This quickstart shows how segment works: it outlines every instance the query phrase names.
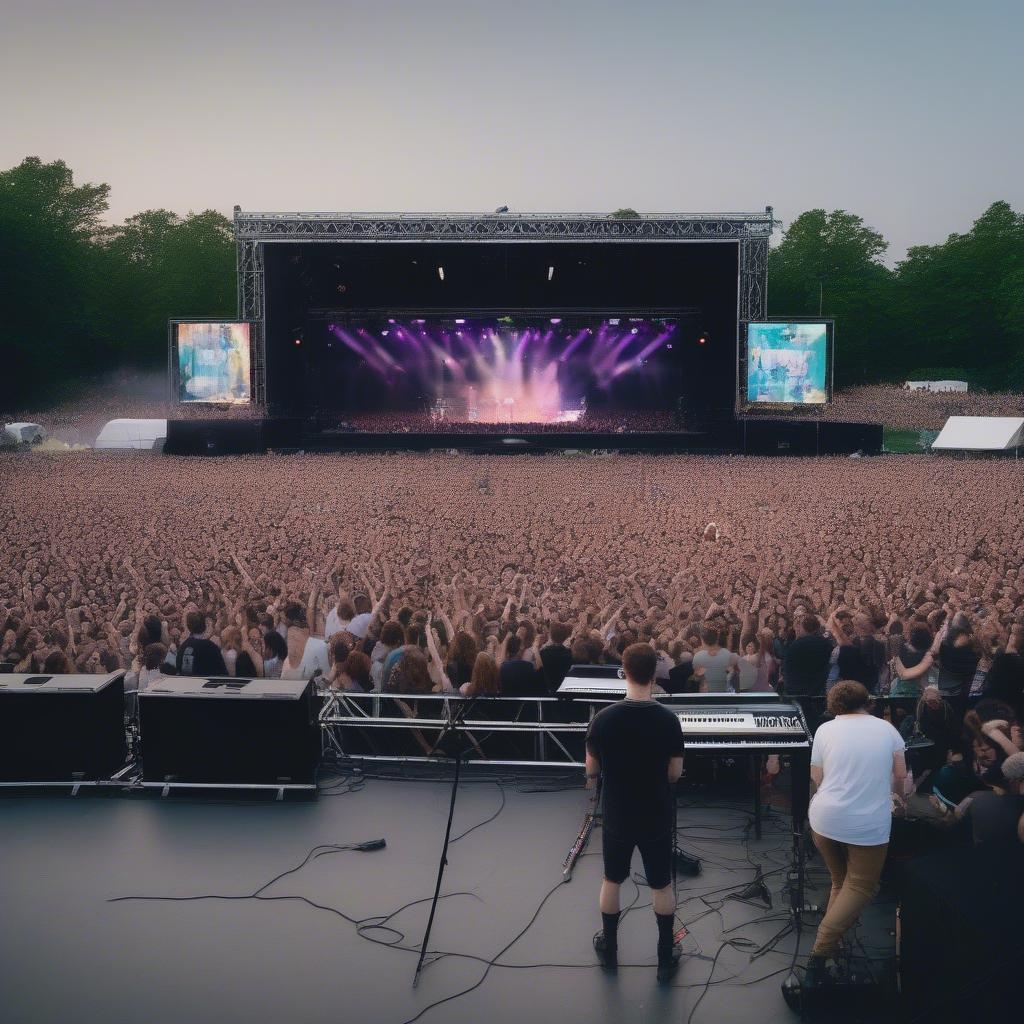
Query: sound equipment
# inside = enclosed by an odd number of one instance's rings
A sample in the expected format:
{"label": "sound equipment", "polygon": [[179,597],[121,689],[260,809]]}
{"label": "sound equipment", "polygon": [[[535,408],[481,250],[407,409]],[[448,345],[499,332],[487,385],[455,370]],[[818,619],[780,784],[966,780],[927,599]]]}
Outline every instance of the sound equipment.
{"label": "sound equipment", "polygon": [[851,422],[831,422],[823,421],[818,424],[818,453],[822,455],[839,454],[851,454],[859,451],[867,455],[876,455],[881,453],[883,445],[883,428],[882,424]]}
{"label": "sound equipment", "polygon": [[303,446],[305,433],[303,420],[298,417],[275,417],[266,419],[263,424],[263,442],[265,447],[273,449],[284,448],[299,448]]}
{"label": "sound equipment", "polygon": [[266,679],[165,677],[139,693],[139,706],[143,776],[146,783],[165,782],[238,785],[313,784],[319,757],[318,704],[311,681]]}
{"label": "sound equipment", "polygon": [[1024,889],[1018,881],[1024,876],[1024,846],[1012,838],[1004,844],[962,845],[933,852],[909,862],[905,867],[899,914],[899,954],[902,989],[908,1013],[915,1019],[936,1022],[999,1019],[1012,1008],[1019,1010],[1020,986],[1019,966],[1024,960],[1024,933],[1019,926],[1024,917]]}
{"label": "sound equipment", "polygon": [[742,426],[743,453],[755,455],[798,455],[805,456],[817,454],[817,421],[801,420],[768,420],[744,419]]}
{"label": "sound equipment", "polygon": [[883,442],[883,425],[868,423],[843,423],[812,420],[770,420],[742,419],[741,424],[741,439],[744,453],[759,455],[828,455],[862,453],[869,455],[881,454]]}
{"label": "sound equipment", "polygon": [[55,782],[92,781],[108,778],[124,765],[127,754],[124,715],[124,672],[105,675],[40,675],[0,674],[0,782]]}
{"label": "sound equipment", "polygon": [[180,455],[214,455],[245,454],[265,452],[266,448],[263,438],[263,421],[259,419],[218,419],[206,420],[168,419],[167,424],[167,434],[164,450],[165,454]]}

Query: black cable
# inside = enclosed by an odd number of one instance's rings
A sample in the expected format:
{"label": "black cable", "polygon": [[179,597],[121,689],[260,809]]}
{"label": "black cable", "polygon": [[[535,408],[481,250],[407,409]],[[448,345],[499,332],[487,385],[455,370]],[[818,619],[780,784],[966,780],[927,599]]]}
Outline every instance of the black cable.
{"label": "black cable", "polygon": [[462,832],[451,839],[451,843],[457,842],[474,831],[495,820],[502,812],[506,805],[506,796],[504,787],[500,781],[494,782],[499,788],[501,799],[498,809],[493,814]]}

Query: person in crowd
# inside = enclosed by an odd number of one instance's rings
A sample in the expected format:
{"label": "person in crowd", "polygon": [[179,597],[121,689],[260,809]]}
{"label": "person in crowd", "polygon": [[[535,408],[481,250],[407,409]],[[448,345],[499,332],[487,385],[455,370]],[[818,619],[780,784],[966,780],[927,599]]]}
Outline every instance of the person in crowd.
{"label": "person in crowd", "polygon": [[328,639],[343,631],[348,631],[357,614],[354,602],[345,591],[342,591],[337,602],[328,613],[325,626],[325,635]]}
{"label": "person in crowd", "polygon": [[287,654],[281,666],[280,679],[309,679],[316,675],[326,675],[331,670],[327,643],[321,638],[313,636],[307,623],[307,610],[298,601],[287,602],[284,608],[284,620],[287,630]]}
{"label": "person in crowd", "polygon": [[550,694],[555,694],[569,672],[573,662],[572,653],[568,646],[571,636],[571,627],[566,623],[554,620],[550,624],[548,642],[541,647],[539,653],[542,677],[546,691]]}
{"label": "person in crowd", "polygon": [[832,644],[821,634],[819,621],[816,616],[808,614],[800,617],[796,627],[797,638],[787,647],[783,664],[783,686],[786,697],[795,699],[801,706],[809,727],[813,733],[824,716],[825,708],[825,689],[832,652]]}
{"label": "person in crowd", "polygon": [[875,636],[875,626],[869,614],[861,612],[855,615],[852,620],[853,636],[849,643],[842,644],[839,649],[837,663],[840,679],[860,682],[872,694],[877,693],[881,671],[886,664],[886,649],[884,643]]}
{"label": "person in crowd", "polygon": [[404,643],[404,630],[400,623],[395,620],[389,620],[382,625],[376,642],[371,654],[371,674],[374,689],[379,691],[382,687],[383,673],[388,656],[402,647]]}
{"label": "person in crowd", "polygon": [[207,615],[199,611],[191,611],[186,616],[187,637],[177,652],[175,666],[178,675],[207,677],[228,676],[228,670],[220,649],[208,636],[209,628]]}
{"label": "person in crowd", "polygon": [[280,678],[282,669],[288,656],[288,649],[287,642],[276,629],[272,629],[264,634],[263,639],[264,652],[262,661],[263,665],[262,675],[267,678]]}
{"label": "person in crowd", "polygon": [[702,630],[702,646],[693,656],[692,662],[694,675],[698,678],[700,692],[720,693],[735,689],[735,676],[739,669],[740,660],[737,654],[721,646],[723,630],[719,623],[707,623]]}
{"label": "person in crowd", "polygon": [[463,630],[459,630],[454,636],[450,643],[445,671],[452,686],[456,689],[460,689],[471,679],[479,651],[477,643],[471,634]]}
{"label": "person in crowd", "polygon": [[459,692],[466,697],[495,697],[501,694],[499,669],[492,656],[484,652],[479,652],[475,659],[472,673],[470,679],[459,687]]}
{"label": "person in crowd", "polygon": [[1024,820],[1024,753],[1017,751],[1005,758],[1001,766],[1001,780],[999,785],[988,789],[973,792],[954,811],[958,818],[965,818],[969,821],[973,842],[977,845],[1006,844],[1024,842],[1021,827]]}
{"label": "person in crowd", "polygon": [[807,968],[808,984],[820,984],[827,975],[827,960],[838,953],[841,939],[875,895],[888,849],[894,799],[901,800],[907,772],[903,737],[887,722],[870,714],[870,694],[860,682],[840,681],[828,693],[828,713],[834,717],[816,728],[811,757],[811,778],[815,788],[808,815],[814,841],[832,877],[828,905],[817,932]]}
{"label": "person in crowd", "polygon": [[586,773],[589,787],[601,779],[603,814],[602,840],[603,876],[599,902],[603,928],[594,937],[594,948],[604,970],[616,970],[618,962],[618,927],[621,913],[620,888],[629,876],[633,850],[639,848],[652,899],[658,931],[658,980],[670,981],[677,969],[682,954],[674,939],[676,902],[672,882],[673,835],[675,808],[674,786],[682,774],[684,746],[679,718],[652,698],[657,658],[649,644],[633,644],[623,652],[623,666],[627,687],[626,698],[601,710],[590,723],[586,744]]}
{"label": "person in crowd", "polygon": [[966,710],[972,682],[979,664],[980,654],[968,616],[960,613],[947,620],[942,629],[937,633],[930,649],[917,665],[912,668],[898,661],[894,669],[901,680],[915,680],[924,676],[934,665],[938,665],[938,687],[941,694],[962,715]]}
{"label": "person in crowd", "polygon": [[778,663],[773,652],[773,635],[770,629],[764,628],[758,632],[756,639],[750,640],[749,649],[745,655],[745,660],[752,669],[750,685],[744,688],[759,692],[773,692],[777,689],[778,673]]}
{"label": "person in crowd", "polygon": [[[361,651],[352,651],[347,653],[344,659],[339,664],[336,660],[329,684],[330,688],[359,693],[368,692],[372,689],[372,679],[370,673],[371,664],[369,656]],[[335,644],[341,643],[336,640]]]}
{"label": "person in crowd", "polygon": [[1016,623],[1010,628],[1008,639],[1004,647],[996,652],[986,678],[984,694],[988,697],[1000,700],[1013,707],[1018,721],[1024,721],[1024,652],[1024,623]]}
{"label": "person in crowd", "polygon": [[520,697],[544,696],[547,692],[542,675],[527,657],[521,646],[519,635],[510,633],[506,637],[503,647],[504,652],[500,668],[500,688],[502,695]]}

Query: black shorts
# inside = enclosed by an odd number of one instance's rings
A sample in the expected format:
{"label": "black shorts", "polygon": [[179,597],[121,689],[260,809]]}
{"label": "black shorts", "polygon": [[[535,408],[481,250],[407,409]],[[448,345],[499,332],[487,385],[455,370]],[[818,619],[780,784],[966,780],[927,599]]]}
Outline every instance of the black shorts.
{"label": "black shorts", "polygon": [[602,837],[602,848],[604,867],[604,877],[611,883],[622,884],[629,876],[633,850],[639,848],[648,885],[653,889],[663,889],[671,883],[672,876],[673,837],[671,831],[655,839],[623,839],[604,830]]}

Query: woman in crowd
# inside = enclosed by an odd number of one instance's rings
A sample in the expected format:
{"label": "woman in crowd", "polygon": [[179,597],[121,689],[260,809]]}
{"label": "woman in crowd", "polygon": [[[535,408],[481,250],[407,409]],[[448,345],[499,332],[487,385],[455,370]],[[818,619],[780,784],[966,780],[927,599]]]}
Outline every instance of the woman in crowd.
{"label": "woman in crowd", "polygon": [[454,688],[459,689],[468,683],[473,673],[475,664],[478,654],[478,646],[476,641],[470,634],[463,630],[459,630],[449,644],[447,662],[445,666],[445,671],[450,682]]}
{"label": "woman in crowd", "polygon": [[280,678],[283,666],[288,656],[288,648],[286,640],[273,628],[263,636],[264,655],[262,660],[263,670],[262,675],[267,678]]}
{"label": "woman in crowd", "polygon": [[860,682],[840,681],[828,693],[828,711],[834,718],[820,725],[814,735],[811,759],[811,777],[816,789],[808,809],[813,838],[830,873],[832,886],[826,912],[819,926],[807,969],[809,984],[825,981],[827,959],[838,953],[842,937],[875,895],[888,848],[894,795],[901,797],[907,773],[902,736],[888,723],[870,713],[870,694]]}

